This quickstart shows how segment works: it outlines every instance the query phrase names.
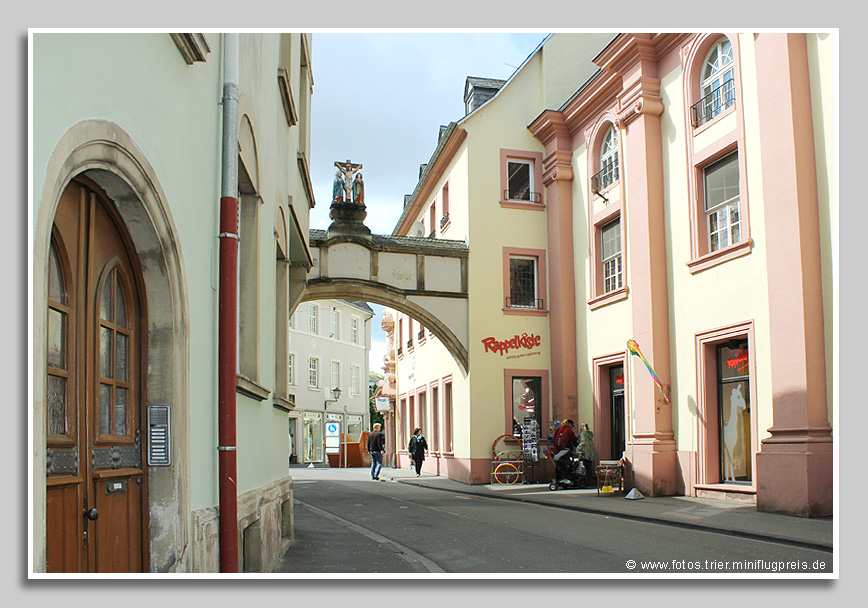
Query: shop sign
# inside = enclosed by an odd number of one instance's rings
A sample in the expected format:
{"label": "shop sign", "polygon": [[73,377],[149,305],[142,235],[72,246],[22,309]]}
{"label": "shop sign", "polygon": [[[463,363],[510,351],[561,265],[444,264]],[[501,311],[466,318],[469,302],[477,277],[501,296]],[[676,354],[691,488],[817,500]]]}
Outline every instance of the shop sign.
{"label": "shop sign", "polygon": [[391,403],[389,397],[377,397],[374,399],[375,403],[375,410],[378,412],[387,412],[391,411]]}
{"label": "shop sign", "polygon": [[516,335],[510,339],[504,340],[498,340],[493,337],[489,337],[482,340],[486,353],[490,352],[494,352],[504,356],[512,350],[533,350],[541,345],[541,337],[537,335],[524,333],[520,336]]}
{"label": "shop sign", "polygon": [[734,356],[726,361],[728,369],[743,372],[747,370],[749,365],[749,355],[748,351],[743,351],[736,350]]}

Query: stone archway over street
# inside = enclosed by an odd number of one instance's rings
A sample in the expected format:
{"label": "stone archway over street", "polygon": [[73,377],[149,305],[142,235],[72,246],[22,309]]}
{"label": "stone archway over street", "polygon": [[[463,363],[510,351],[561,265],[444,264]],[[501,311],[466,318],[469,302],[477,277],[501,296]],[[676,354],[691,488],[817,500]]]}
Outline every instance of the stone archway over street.
{"label": "stone archway over street", "polygon": [[466,373],[469,368],[468,344],[467,262],[469,252],[466,243],[459,241],[416,237],[346,234],[330,230],[311,230],[310,243],[313,266],[308,275],[306,288],[295,301],[341,298],[371,302],[399,310],[418,320],[438,338],[455,358]]}
{"label": "stone archway over street", "polygon": [[311,265],[304,282],[297,282],[290,296],[290,313],[303,301],[326,299],[346,299],[373,302],[405,313],[416,319],[440,340],[466,373],[469,369],[468,246],[462,241],[417,237],[373,235],[363,222],[367,214],[364,202],[364,185],[360,171],[362,166],[348,162],[338,163],[330,215],[333,222],[327,230],[311,230],[309,234],[310,260]]}

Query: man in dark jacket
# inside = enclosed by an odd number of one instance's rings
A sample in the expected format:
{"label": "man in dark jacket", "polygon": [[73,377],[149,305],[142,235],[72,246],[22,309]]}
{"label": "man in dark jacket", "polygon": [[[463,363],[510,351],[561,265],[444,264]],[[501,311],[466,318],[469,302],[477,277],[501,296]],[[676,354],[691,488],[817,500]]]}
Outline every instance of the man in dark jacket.
{"label": "man in dark jacket", "polygon": [[383,454],[385,451],[385,436],[381,429],[381,423],[374,423],[373,430],[368,436],[367,443],[367,448],[371,456],[372,463],[371,466],[371,475],[373,480],[378,480],[382,466],[383,458]]}
{"label": "man in dark jacket", "polygon": [[569,467],[570,457],[578,444],[578,440],[574,430],[574,422],[568,418],[557,430],[553,439],[555,453],[553,459],[555,464],[556,478],[559,479],[566,477]]}

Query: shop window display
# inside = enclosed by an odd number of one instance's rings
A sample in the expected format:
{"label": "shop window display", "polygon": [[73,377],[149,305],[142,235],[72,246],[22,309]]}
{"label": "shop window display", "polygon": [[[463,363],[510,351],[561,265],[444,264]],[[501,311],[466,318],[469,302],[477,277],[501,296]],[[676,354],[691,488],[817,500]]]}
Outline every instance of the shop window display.
{"label": "shop window display", "polygon": [[746,340],[734,340],[717,347],[718,365],[718,384],[719,405],[721,482],[752,482],[750,405],[749,364],[748,344]]}

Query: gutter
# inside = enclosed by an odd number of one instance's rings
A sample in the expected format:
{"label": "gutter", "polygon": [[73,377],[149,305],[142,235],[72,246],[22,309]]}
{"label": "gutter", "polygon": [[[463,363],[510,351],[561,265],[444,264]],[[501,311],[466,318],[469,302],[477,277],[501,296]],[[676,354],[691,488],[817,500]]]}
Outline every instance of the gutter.
{"label": "gutter", "polygon": [[220,572],[238,573],[236,415],[237,286],[237,266],[239,241],[238,208],[238,111],[239,89],[238,83],[239,33],[224,33],[223,38],[223,98],[221,184],[219,240],[218,379],[218,456],[219,478],[219,542]]}

